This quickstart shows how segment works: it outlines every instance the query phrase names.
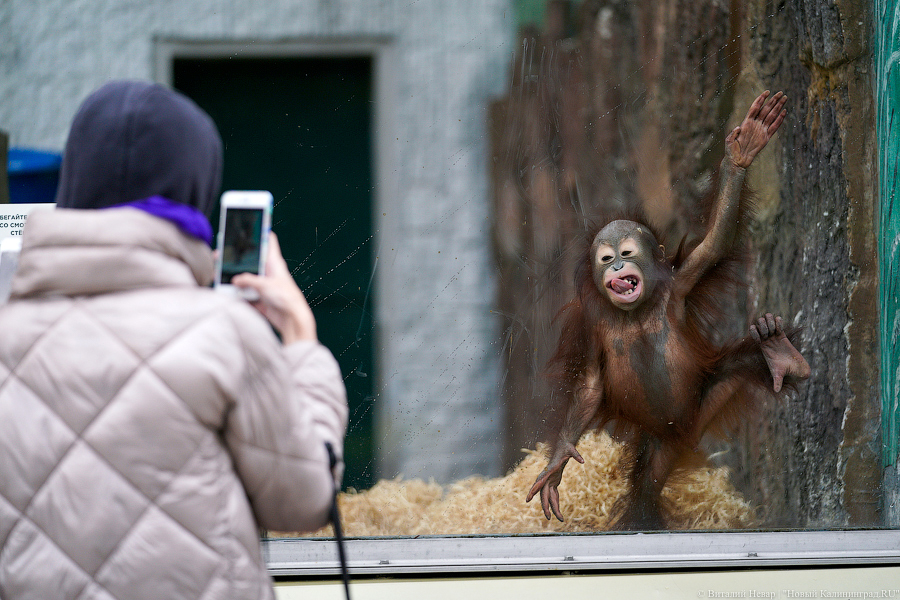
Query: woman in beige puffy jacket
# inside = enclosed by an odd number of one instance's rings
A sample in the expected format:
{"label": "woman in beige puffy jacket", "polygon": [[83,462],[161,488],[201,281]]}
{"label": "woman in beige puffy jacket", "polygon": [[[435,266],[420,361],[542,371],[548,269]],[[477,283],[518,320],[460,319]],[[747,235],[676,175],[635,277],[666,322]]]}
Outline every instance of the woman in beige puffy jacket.
{"label": "woman in beige puffy jacket", "polygon": [[[271,598],[274,594],[259,550],[258,527],[280,530],[313,530],[325,524],[335,482],[324,445],[327,441],[340,452],[348,414],[341,375],[333,356],[317,342],[312,312],[290,275],[274,241],[265,277],[242,275],[235,283],[257,289],[261,299],[253,306],[208,288],[214,272],[208,218],[217,197],[221,171],[221,143],[211,119],[189,100],[159,85],[114,81],[87,98],[72,125],[61,174],[56,210],[36,212],[28,221],[9,303],[0,309],[0,555],[0,599],[156,599]],[[283,336],[278,342],[269,323]]]}

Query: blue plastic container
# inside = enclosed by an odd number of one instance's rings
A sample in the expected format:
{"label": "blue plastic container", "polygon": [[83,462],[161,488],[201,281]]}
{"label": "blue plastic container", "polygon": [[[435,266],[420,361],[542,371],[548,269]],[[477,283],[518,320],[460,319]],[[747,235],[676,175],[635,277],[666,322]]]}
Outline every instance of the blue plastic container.
{"label": "blue plastic container", "polygon": [[36,150],[20,148],[10,148],[8,152],[8,172],[10,203],[50,203],[54,202],[58,184],[60,167],[62,158],[61,154]]}

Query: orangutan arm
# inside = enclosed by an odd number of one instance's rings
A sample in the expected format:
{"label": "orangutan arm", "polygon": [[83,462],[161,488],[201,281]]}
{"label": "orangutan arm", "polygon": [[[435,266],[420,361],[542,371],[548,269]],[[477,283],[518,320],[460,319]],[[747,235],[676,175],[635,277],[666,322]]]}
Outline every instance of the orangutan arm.
{"label": "orangutan arm", "polygon": [[787,98],[779,91],[771,99],[767,90],[754,101],[742,123],[726,137],[726,155],[721,164],[719,189],[710,217],[709,229],[702,241],[689,255],[675,277],[673,292],[677,319],[682,323],[684,316],[684,300],[703,277],[705,273],[730,252],[738,242],[740,229],[739,217],[746,212],[741,205],[745,201],[742,191],[746,170],[776,132],[784,120],[786,113],[784,106]]}
{"label": "orangutan arm", "polygon": [[595,368],[579,379],[579,384],[572,393],[563,424],[546,467],[538,476],[526,498],[527,503],[539,492],[544,515],[549,520],[552,512],[560,522],[564,521],[560,510],[558,486],[561,481],[563,471],[569,459],[573,458],[580,463],[585,462],[575,447],[578,441],[597,416],[603,395],[599,374]]}

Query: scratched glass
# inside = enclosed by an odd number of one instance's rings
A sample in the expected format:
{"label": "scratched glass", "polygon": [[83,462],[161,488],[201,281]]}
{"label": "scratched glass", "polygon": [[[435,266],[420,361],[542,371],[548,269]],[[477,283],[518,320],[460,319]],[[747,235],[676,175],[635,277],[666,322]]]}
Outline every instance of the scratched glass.
{"label": "scratched glass", "polygon": [[[22,2],[0,5],[0,27],[14,43],[0,53],[0,122],[16,145],[61,150],[70,116],[85,93],[110,77],[148,77],[183,90],[214,117],[226,144],[224,189],[268,189],[276,198],[272,221],[288,263],[317,316],[320,336],[342,365],[351,409],[341,507],[349,537],[604,532],[617,528],[728,530],[894,528],[900,523],[898,453],[897,255],[896,160],[897,63],[885,59],[898,44],[888,29],[896,2],[883,0],[872,9],[756,2],[653,4],[589,1],[345,2],[247,3],[203,15],[198,3],[186,3],[167,24],[136,7],[123,7],[98,26],[65,29],[30,21]],[[763,110],[783,91],[784,118],[745,171],[731,169],[728,137],[764,90]],[[714,310],[700,297],[721,259],[702,252],[732,247],[705,237],[709,228],[746,246],[748,263],[729,272],[739,285],[713,294]],[[810,369],[787,365],[787,390],[776,396],[753,384],[777,372],[762,342],[796,328],[792,341]],[[634,215],[653,224],[653,235],[627,228],[593,245],[589,233],[617,215]],[[678,284],[692,292],[648,321],[609,301],[653,303],[678,292]],[[556,450],[556,464],[567,460],[558,488],[539,485],[527,495]],[[730,363],[710,359],[707,353],[743,339],[747,349]],[[743,182],[754,190],[754,218],[737,202]],[[587,317],[567,321],[580,289]],[[796,358],[782,345],[768,352],[775,364]],[[750,119],[771,128],[781,105],[772,113]],[[649,278],[663,256],[670,274]],[[602,279],[613,266],[629,266],[624,275]],[[715,228],[720,213],[739,227]],[[565,443],[539,446],[562,430]]]}

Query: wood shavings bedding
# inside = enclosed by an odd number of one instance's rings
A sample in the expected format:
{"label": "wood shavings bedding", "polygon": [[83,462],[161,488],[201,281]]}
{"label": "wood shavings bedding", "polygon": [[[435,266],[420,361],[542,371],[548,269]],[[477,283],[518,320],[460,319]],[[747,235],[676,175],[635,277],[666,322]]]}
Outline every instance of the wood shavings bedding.
{"label": "wood shavings bedding", "polygon": [[[349,537],[476,534],[494,534],[603,531],[608,528],[611,510],[616,501],[625,491],[625,482],[619,467],[623,447],[605,432],[588,432],[579,442],[578,449],[586,461],[584,465],[570,460],[560,485],[560,506],[566,521],[546,520],[541,510],[539,497],[526,504],[525,496],[546,462],[541,445],[537,450],[525,450],[527,456],[505,476],[492,479],[471,477],[444,486],[416,479],[381,480],[370,489],[362,492],[340,493],[338,501],[345,535]],[[680,470],[663,491],[664,500],[672,507],[672,529],[722,529],[747,528],[758,525],[753,509],[731,485],[726,468],[702,467]],[[311,535],[319,537],[333,536],[331,526]],[[270,533],[274,536],[295,536],[299,534]]]}

